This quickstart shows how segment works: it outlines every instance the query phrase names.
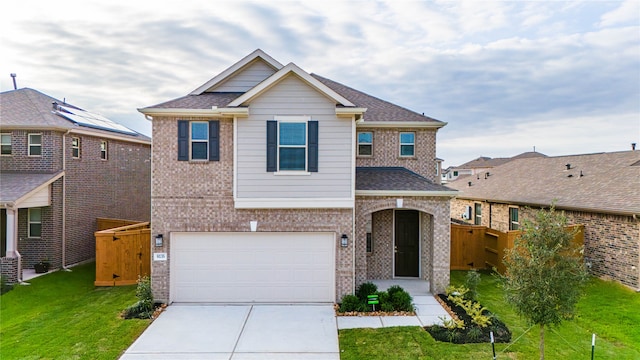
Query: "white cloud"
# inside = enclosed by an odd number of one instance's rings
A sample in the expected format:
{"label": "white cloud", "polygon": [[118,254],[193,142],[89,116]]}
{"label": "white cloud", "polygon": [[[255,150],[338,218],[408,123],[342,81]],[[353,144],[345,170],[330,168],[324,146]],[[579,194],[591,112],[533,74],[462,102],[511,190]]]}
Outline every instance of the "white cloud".
{"label": "white cloud", "polygon": [[603,27],[612,26],[621,24],[632,23],[637,25],[638,19],[640,12],[640,1],[636,0],[628,0],[621,2],[619,7],[602,15],[601,20],[599,25]]}

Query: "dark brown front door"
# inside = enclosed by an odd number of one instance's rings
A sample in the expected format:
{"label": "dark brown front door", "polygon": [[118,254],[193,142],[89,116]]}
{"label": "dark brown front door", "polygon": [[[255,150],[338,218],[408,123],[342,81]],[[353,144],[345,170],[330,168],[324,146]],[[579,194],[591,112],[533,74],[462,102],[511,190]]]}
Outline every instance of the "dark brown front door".
{"label": "dark brown front door", "polygon": [[395,276],[402,277],[419,277],[419,212],[412,210],[395,210]]}
{"label": "dark brown front door", "polygon": [[6,223],[7,225],[6,216],[6,209],[1,209],[0,212],[0,256],[5,258],[6,254]]}

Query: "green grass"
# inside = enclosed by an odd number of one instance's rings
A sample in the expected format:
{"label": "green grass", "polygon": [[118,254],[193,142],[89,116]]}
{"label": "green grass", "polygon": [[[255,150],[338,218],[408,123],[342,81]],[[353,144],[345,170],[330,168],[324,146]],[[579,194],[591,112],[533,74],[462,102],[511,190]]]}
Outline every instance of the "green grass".
{"label": "green grass", "polygon": [[0,297],[0,359],[116,359],[142,332],[149,324],[150,320],[122,320],[118,314],[127,306],[136,302],[135,293],[135,286],[107,287],[94,287],[95,273],[95,263],[73,267],[73,272],[56,272],[30,280],[31,286],[15,286],[13,290]]}
{"label": "green grass", "polygon": [[[590,359],[591,349],[591,333],[597,333],[595,359],[640,359],[640,295],[616,283],[602,281],[594,278],[590,280],[585,290],[585,295],[578,304],[576,318],[552,329],[546,328],[545,335],[545,356],[550,359]],[[342,359],[492,359],[491,344],[471,344],[459,345],[437,342],[425,331],[418,327],[395,327],[397,328],[339,330],[339,339]],[[536,325],[527,332],[531,326],[515,313],[504,300],[502,291],[495,277],[487,274],[482,274],[482,281],[478,287],[479,301],[506,323],[512,332],[512,344],[496,344],[497,359],[537,359],[539,355],[538,351],[539,329]],[[452,271],[452,284],[463,284],[466,272],[461,271]]]}

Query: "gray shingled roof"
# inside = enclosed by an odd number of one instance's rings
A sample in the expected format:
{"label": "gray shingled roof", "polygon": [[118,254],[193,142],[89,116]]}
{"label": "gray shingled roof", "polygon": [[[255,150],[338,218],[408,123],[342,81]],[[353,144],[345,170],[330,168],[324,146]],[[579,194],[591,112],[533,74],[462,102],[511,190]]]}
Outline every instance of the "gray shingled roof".
{"label": "gray shingled roof", "polygon": [[0,203],[13,203],[21,198],[41,185],[46,183],[61,173],[36,173],[14,172],[2,171],[0,174]]}
{"label": "gray shingled roof", "polygon": [[369,122],[388,121],[425,122],[436,122],[441,123],[441,121],[423,115],[405,108],[367,94],[326,78],[320,76],[316,74],[310,74],[315,78],[350,101],[357,106],[367,108],[365,115],[365,120]]}
{"label": "gray shingled roof", "polygon": [[[79,107],[69,104],[30,88],[20,88],[22,89],[8,91],[0,93],[0,126],[4,128],[61,129],[80,129],[96,133],[96,137],[102,134],[114,135],[112,131],[97,129],[78,125],[71,121],[54,113],[52,105],[53,102],[73,108],[80,109]],[[132,135],[116,132],[120,137],[141,140],[150,140],[150,138],[141,134]]]}
{"label": "gray shingled roof", "polygon": [[441,185],[435,184],[420,175],[409,170],[403,167],[356,167],[356,190],[378,190],[401,191],[452,191],[452,189]]}
{"label": "gray shingled roof", "polygon": [[[322,77],[315,74],[310,75],[331,89],[350,101],[358,107],[366,107],[365,119],[370,122],[381,121],[427,122],[431,122],[442,123],[442,122],[372,96],[339,83]],[[213,106],[221,107],[225,107],[244,93],[230,92],[206,92],[199,95],[188,95],[151,106],[145,108],[189,109],[209,109]]]}
{"label": "gray shingled roof", "polygon": [[464,169],[483,168],[499,166],[503,164],[512,160],[524,158],[541,157],[546,157],[546,155],[541,153],[535,152],[525,152],[520,154],[513,157],[507,158],[500,158],[480,157],[463,164],[453,168],[458,169]]}
{"label": "gray shingled roof", "polygon": [[[446,185],[460,191],[459,198],[492,201],[517,204],[549,206],[555,198],[558,208],[574,209],[621,214],[640,214],[640,166],[634,165],[640,161],[640,151],[619,152],[552,157],[540,157],[515,159],[491,169],[487,178],[482,174],[460,178]],[[570,164],[571,168],[567,170],[566,164]]]}
{"label": "gray shingled roof", "polygon": [[234,100],[243,94],[242,92],[206,92],[199,95],[188,95],[152,106],[147,107],[150,108],[164,108],[187,109],[210,109],[214,106],[221,107],[225,107]]}

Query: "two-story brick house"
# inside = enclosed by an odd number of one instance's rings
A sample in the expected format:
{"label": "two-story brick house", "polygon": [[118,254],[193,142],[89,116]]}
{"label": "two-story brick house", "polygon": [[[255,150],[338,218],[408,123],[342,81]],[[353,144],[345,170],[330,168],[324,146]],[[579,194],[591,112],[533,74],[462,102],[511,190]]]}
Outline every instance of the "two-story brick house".
{"label": "two-story brick house", "polygon": [[152,234],[161,239],[153,248],[152,281],[155,298],[161,301],[196,302],[332,302],[353,291],[357,285],[368,279],[417,278],[429,280],[432,291],[442,291],[449,281],[449,201],[457,193],[439,184],[436,155],[436,131],[446,124],[305,71],[292,63],[285,66],[260,50],[256,50],[186,96],[138,110],[151,119],[153,131],[152,166]]}
{"label": "two-story brick house", "polygon": [[148,221],[150,217],[150,138],[140,134],[101,116],[86,111],[32,89],[23,88],[0,93],[0,122],[1,144],[0,167],[1,254],[2,274],[11,282],[22,281],[23,269],[33,269],[34,264],[46,258],[53,268],[63,268],[95,257],[95,244],[96,218],[101,217]]}

